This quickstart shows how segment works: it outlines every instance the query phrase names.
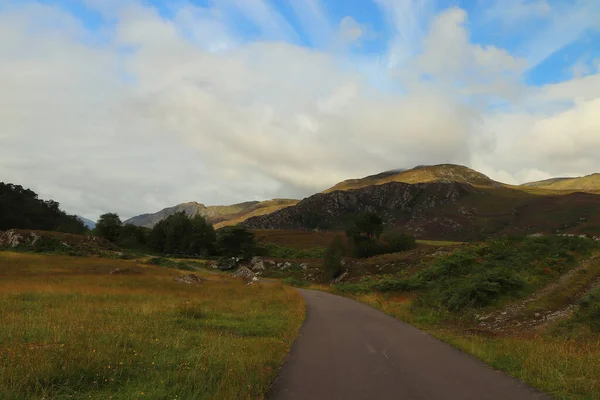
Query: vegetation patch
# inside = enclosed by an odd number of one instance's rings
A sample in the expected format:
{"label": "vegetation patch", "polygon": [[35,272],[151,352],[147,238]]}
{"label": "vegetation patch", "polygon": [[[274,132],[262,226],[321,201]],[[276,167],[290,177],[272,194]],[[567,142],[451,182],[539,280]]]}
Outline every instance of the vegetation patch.
{"label": "vegetation patch", "polygon": [[[237,279],[207,276],[202,285],[181,285],[173,279],[182,273],[166,268],[139,265],[132,261],[11,253],[5,252],[0,254],[0,389],[3,399],[78,398],[105,399],[175,399],[261,399],[275,377],[303,319],[304,307],[300,296],[293,290],[281,285],[247,286]],[[110,274],[117,269],[144,269],[144,274]]]}

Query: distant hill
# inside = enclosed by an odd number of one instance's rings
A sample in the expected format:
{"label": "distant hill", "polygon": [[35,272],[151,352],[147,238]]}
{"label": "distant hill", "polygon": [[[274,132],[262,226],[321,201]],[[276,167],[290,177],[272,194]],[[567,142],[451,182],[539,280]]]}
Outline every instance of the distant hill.
{"label": "distant hill", "polygon": [[81,216],[77,216],[84,224],[87,228],[91,230],[95,228],[96,224],[97,223],[89,219],[85,218]]}
{"label": "distant hill", "polygon": [[227,206],[206,206],[200,203],[192,202],[180,204],[173,207],[166,208],[156,213],[144,214],[128,219],[123,223],[150,228],[163,219],[178,212],[184,212],[189,216],[202,215],[217,228],[227,225],[235,224],[243,221],[250,216],[262,215],[271,212],[276,211],[288,206],[294,205],[299,201],[290,199],[275,199],[261,202],[255,201],[246,202]]}
{"label": "distant hill", "polygon": [[374,185],[379,185],[394,182],[399,182],[412,184],[421,183],[429,183],[433,182],[446,183],[455,182],[466,183],[476,187],[503,187],[504,185],[491,179],[483,174],[464,166],[452,164],[441,164],[430,166],[419,166],[409,170],[397,170],[389,171],[359,179],[352,179],[341,182],[323,192],[328,193],[339,190],[347,190],[358,189]]}
{"label": "distant hill", "polygon": [[597,193],[600,192],[600,173],[596,173],[581,177],[575,177],[553,178],[545,180],[523,184],[522,187],[530,187],[542,189],[562,191],[577,191]]}

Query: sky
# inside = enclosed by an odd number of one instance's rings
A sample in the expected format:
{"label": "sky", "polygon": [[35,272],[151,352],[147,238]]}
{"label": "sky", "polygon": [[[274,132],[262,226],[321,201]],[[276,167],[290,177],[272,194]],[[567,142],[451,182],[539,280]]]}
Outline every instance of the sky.
{"label": "sky", "polygon": [[103,212],[117,212],[124,218],[189,201],[213,205],[279,197],[302,198],[344,180],[388,170],[426,164],[455,163],[469,166],[497,180],[513,184],[559,176],[580,176],[600,171],[600,1],[594,0],[119,0],[0,0],[0,180],[29,187],[45,199],[56,199],[66,211],[95,220]]}

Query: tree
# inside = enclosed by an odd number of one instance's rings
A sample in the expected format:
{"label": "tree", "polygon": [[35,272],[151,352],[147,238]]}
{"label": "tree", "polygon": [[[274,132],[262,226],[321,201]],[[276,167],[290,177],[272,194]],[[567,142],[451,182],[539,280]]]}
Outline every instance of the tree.
{"label": "tree", "polygon": [[256,250],[256,244],[254,234],[244,227],[235,225],[237,226],[227,226],[217,231],[217,239],[216,244],[218,252],[222,255],[227,256],[241,256],[245,258],[253,256]]}
{"label": "tree", "polygon": [[96,225],[95,231],[96,235],[115,243],[118,241],[122,224],[119,216],[115,213],[108,213],[101,215]]}
{"label": "tree", "polygon": [[58,202],[51,200],[46,201],[39,199],[36,193],[19,185],[11,184],[0,182],[0,230],[17,229],[53,230],[62,232],[78,234],[84,233],[88,230],[83,223],[76,216],[70,215],[61,210]]}
{"label": "tree", "polygon": [[148,246],[148,238],[150,231],[150,229],[129,224],[126,224],[121,227],[119,234],[119,238],[117,243],[120,247],[130,249],[142,250],[146,250]]}
{"label": "tree", "polygon": [[327,277],[331,280],[335,279],[341,274],[342,268],[342,256],[344,252],[345,248],[343,240],[341,236],[337,235],[327,249],[323,261],[323,269]]}
{"label": "tree", "polygon": [[162,220],[156,224],[150,233],[148,240],[149,246],[152,250],[163,253],[174,254],[197,255],[208,255],[213,253],[216,237],[213,227],[206,220],[202,215],[197,215],[190,219],[183,211],[172,215]]}
{"label": "tree", "polygon": [[351,226],[346,230],[346,234],[353,246],[355,255],[358,257],[368,257],[377,254],[377,246],[376,241],[380,236],[383,230],[383,221],[379,215],[371,212],[367,212],[358,215],[354,220]]}

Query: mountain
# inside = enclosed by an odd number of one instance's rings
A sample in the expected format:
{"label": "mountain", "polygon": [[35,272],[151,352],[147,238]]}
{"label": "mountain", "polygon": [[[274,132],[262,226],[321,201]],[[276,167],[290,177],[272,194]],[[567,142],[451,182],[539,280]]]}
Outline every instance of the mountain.
{"label": "mountain", "polygon": [[395,170],[389,171],[359,179],[352,179],[341,182],[323,192],[328,193],[339,190],[347,190],[358,189],[374,185],[379,185],[394,182],[401,182],[410,184],[435,182],[444,183],[457,182],[466,183],[476,187],[500,187],[505,186],[501,183],[494,181],[485,175],[464,166],[451,164],[442,164],[430,166],[419,166],[409,170]]}
{"label": "mountain", "polygon": [[[542,232],[577,234],[585,233],[600,234],[600,195],[588,193],[575,193],[527,190],[498,183],[477,172],[464,167],[448,165],[446,166],[422,167],[395,174],[385,172],[383,177],[369,177],[354,181],[350,185],[363,185],[368,179],[378,183],[356,189],[347,189],[349,181],[335,186],[344,189],[315,194],[290,207],[266,215],[249,218],[241,224],[252,229],[316,229],[344,230],[357,213],[371,211],[380,214],[388,227],[406,231],[420,238],[454,240],[481,240],[493,235],[527,234]],[[398,175],[403,179],[420,179],[429,181],[418,183],[390,182],[382,183],[386,179],[398,179]]]}
{"label": "mountain", "polygon": [[89,219],[85,218],[81,216],[77,216],[84,224],[87,228],[91,230],[95,228],[96,224],[97,223]]}
{"label": "mountain", "polygon": [[297,203],[297,200],[285,199],[274,199],[262,202],[254,201],[247,202],[226,206],[206,206],[200,203],[192,202],[180,204],[173,207],[166,208],[156,213],[144,214],[128,219],[123,223],[150,228],[163,219],[178,212],[184,212],[189,216],[202,215],[217,228],[230,224],[234,224],[244,221],[247,216],[261,215],[265,213],[272,212]]}
{"label": "mountain", "polygon": [[540,181],[527,183],[522,185],[524,187],[530,187],[542,189],[562,191],[577,191],[599,193],[600,191],[600,173],[595,173],[590,175],[578,177],[554,178]]}

